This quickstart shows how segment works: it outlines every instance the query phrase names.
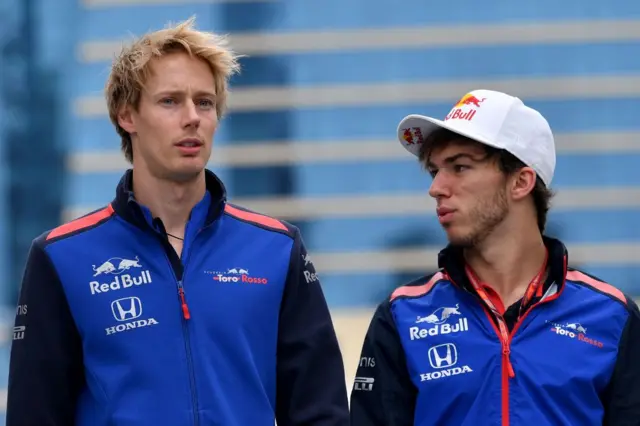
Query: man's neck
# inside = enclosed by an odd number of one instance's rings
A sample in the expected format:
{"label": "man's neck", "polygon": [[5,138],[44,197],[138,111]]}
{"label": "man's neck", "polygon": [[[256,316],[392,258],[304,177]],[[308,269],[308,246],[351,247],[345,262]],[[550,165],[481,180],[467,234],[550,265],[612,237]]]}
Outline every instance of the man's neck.
{"label": "man's neck", "polygon": [[178,183],[160,179],[152,176],[144,170],[139,171],[134,167],[133,172],[133,191],[137,201],[148,208],[154,217],[161,219],[167,232],[175,235],[182,236],[190,214],[194,206],[204,197],[206,186],[204,173],[190,181]]}
{"label": "man's neck", "polygon": [[[511,232],[506,236],[490,236],[477,246],[471,249],[465,249],[465,258],[468,264],[479,278],[481,282],[487,284],[499,294],[506,308],[520,299],[533,279],[538,275],[546,256],[546,249],[542,237],[536,227],[528,232]],[[542,280],[547,276],[543,274]]]}

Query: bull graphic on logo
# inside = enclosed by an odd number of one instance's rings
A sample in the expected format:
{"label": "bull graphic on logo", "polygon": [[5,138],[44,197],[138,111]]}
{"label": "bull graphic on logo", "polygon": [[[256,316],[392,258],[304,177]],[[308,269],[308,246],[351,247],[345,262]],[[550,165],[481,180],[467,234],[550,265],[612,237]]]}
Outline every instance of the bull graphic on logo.
{"label": "bull graphic on logo", "polygon": [[403,139],[407,145],[419,144],[423,143],[424,139],[420,127],[411,127],[409,128],[403,129]]}
{"label": "bull graphic on logo", "polygon": [[459,108],[466,105],[471,105],[477,107],[475,108],[479,108],[481,103],[485,101],[487,99],[485,98],[480,99],[475,96],[471,94],[468,94],[464,96],[456,103],[457,104],[453,107]]}
{"label": "bull graphic on logo", "polygon": [[132,268],[139,268],[143,267],[140,265],[138,256],[136,256],[134,260],[116,257],[109,259],[97,267],[94,265],[92,265],[94,273],[93,277],[103,274],[110,274],[117,275]]}
{"label": "bull graphic on logo", "polygon": [[459,303],[454,307],[442,307],[435,310],[431,315],[423,317],[418,316],[415,323],[443,324],[442,323],[446,322],[451,315],[462,315],[459,311]]}
{"label": "bull graphic on logo", "polygon": [[93,269],[95,273],[93,276],[97,276],[103,274],[107,274],[116,271],[116,269],[114,265],[110,261],[106,261],[98,267],[94,266],[93,264]]}
{"label": "bull graphic on logo", "polygon": [[581,333],[586,334],[587,330],[579,323],[569,323],[565,325],[565,328],[573,330],[579,333]]}
{"label": "bull graphic on logo", "polygon": [[230,268],[232,269],[228,269],[227,274],[234,274],[245,275],[249,274],[249,271],[247,269],[239,268]]}

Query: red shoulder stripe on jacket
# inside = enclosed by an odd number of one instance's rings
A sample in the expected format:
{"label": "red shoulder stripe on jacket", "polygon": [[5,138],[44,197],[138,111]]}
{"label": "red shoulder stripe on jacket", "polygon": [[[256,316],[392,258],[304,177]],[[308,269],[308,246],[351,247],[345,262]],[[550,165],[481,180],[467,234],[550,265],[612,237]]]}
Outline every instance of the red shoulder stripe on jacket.
{"label": "red shoulder stripe on jacket", "polygon": [[110,203],[106,208],[64,224],[54,229],[47,235],[46,240],[62,236],[90,227],[107,218],[113,215],[114,210]]}
{"label": "red shoulder stripe on jacket", "polygon": [[579,271],[574,270],[572,271],[567,271],[566,278],[571,281],[576,281],[583,282],[598,290],[611,296],[621,301],[626,305],[627,302],[624,293],[615,287],[609,284],[595,279]]}
{"label": "red shoulder stripe on jacket", "polygon": [[396,289],[392,294],[390,298],[390,302],[397,298],[401,296],[417,297],[425,294],[429,292],[434,285],[439,281],[444,279],[445,275],[441,272],[435,273],[428,282],[424,284],[415,286],[403,286]]}
{"label": "red shoulder stripe on jacket", "polygon": [[283,223],[276,219],[270,217],[255,213],[249,212],[242,210],[236,208],[227,204],[225,207],[225,212],[233,216],[243,220],[279,230],[288,231],[288,229]]}

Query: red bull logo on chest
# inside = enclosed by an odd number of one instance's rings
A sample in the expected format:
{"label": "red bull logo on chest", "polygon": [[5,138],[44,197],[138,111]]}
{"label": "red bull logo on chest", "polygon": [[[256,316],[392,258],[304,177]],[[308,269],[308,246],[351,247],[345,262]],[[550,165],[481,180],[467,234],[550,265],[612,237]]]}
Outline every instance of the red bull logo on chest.
{"label": "red bull logo on chest", "polygon": [[94,280],[89,282],[90,290],[92,295],[151,283],[152,279],[149,269],[143,269],[137,256],[133,258],[112,257],[99,265],[92,265]]}
{"label": "red bull logo on chest", "polygon": [[458,304],[454,306],[442,307],[438,308],[429,315],[425,316],[417,316],[414,324],[421,324],[425,326],[414,326],[409,328],[410,340],[417,340],[433,336],[464,332],[468,331],[469,327],[467,318],[461,316]]}
{"label": "red bull logo on chest", "polygon": [[469,327],[467,318],[462,318],[452,324],[447,323],[439,324],[429,328],[424,328],[416,326],[410,327],[409,332],[411,340],[418,340],[433,336],[444,335],[454,333],[465,332],[469,330]]}

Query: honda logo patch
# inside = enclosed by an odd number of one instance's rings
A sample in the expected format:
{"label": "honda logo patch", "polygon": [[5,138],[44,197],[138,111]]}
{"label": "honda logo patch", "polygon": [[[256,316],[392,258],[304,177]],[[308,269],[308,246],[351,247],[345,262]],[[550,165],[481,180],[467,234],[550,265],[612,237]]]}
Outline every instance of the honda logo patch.
{"label": "honda logo patch", "polygon": [[111,307],[113,315],[116,320],[121,322],[136,319],[142,315],[142,305],[140,299],[137,297],[128,297],[115,300],[111,303]]}

